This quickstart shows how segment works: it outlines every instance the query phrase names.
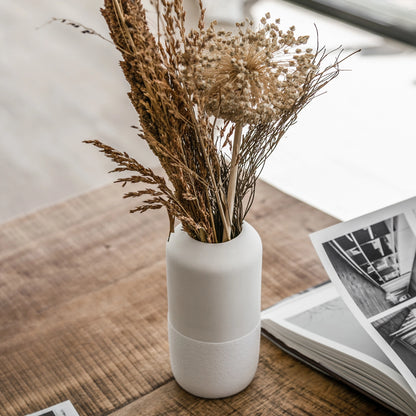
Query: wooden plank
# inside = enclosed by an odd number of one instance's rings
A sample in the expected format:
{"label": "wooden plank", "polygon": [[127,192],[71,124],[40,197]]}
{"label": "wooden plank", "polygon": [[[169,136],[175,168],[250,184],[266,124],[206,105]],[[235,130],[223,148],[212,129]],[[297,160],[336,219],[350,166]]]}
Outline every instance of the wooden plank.
{"label": "wooden plank", "polygon": [[[249,414],[332,415],[389,414],[379,406],[344,386],[302,365],[266,341],[262,339],[261,361],[255,382],[243,393],[222,401],[207,401],[195,398],[183,392],[173,380],[169,364],[166,324],[167,303],[166,298],[164,247],[167,235],[167,220],[163,212],[153,212],[148,215],[127,215],[127,202],[121,200],[118,188],[111,185],[3,225],[0,229],[0,414],[15,416],[35,411],[69,398],[81,415],[178,414]],[[264,260],[262,307],[267,307],[285,297],[325,280],[326,276],[308,239],[308,233],[335,223],[334,219],[260,182],[257,192],[257,199],[248,219],[261,235],[264,247]]]}
{"label": "wooden plank", "polygon": [[305,366],[283,352],[266,339],[262,337],[259,368],[255,378],[250,386],[244,392],[222,400],[208,400],[196,398],[182,390],[175,381],[171,381],[151,393],[112,413],[111,416],[146,416],[166,414],[190,416],[221,415],[285,415],[289,416],[302,415],[391,415],[389,411],[380,408],[376,403],[363,400],[361,396],[356,394],[341,384],[336,382]]}

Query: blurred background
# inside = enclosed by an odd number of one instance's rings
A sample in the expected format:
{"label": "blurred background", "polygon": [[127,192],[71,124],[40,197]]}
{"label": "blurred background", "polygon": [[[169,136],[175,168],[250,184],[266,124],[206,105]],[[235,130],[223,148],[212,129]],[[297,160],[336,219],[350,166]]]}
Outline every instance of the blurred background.
{"label": "blurred background", "polygon": [[[256,23],[269,11],[273,18],[280,18],[283,29],[295,24],[298,35],[311,34],[311,47],[316,45],[315,24],[319,33],[319,42],[330,50],[342,45],[346,54],[358,49],[362,51],[343,64],[344,72],[326,88],[327,93],[317,98],[301,113],[297,124],[290,129],[266,165],[261,177],[278,188],[340,219],[344,220],[416,195],[416,0],[300,0],[291,2],[276,0],[206,0],[207,21],[216,19],[223,27],[232,27],[232,22],[251,17]],[[130,154],[145,165],[156,166],[158,162],[130,126],[138,124],[137,116],[126,95],[129,89],[118,64],[120,56],[112,45],[95,36],[82,34],[80,30],[55,22],[46,24],[52,17],[71,19],[82,23],[107,37],[106,25],[99,12],[103,0],[60,2],[49,0],[21,0],[17,2],[0,2],[0,190],[0,223],[111,182],[115,178],[105,173],[113,167],[93,148],[81,143],[86,138],[98,139]],[[191,26],[199,16],[196,0],[184,0]],[[122,195],[121,187],[114,185],[114,190]]]}

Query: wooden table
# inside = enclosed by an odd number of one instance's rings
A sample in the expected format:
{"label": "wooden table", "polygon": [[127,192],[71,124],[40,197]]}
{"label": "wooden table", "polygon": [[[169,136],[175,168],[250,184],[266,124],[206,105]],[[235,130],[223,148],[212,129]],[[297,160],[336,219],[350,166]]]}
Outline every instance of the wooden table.
{"label": "wooden table", "polygon": [[[353,390],[307,367],[289,356],[265,339],[261,341],[260,364],[254,381],[244,392],[223,400],[205,400],[193,397],[182,390],[173,379],[169,364],[166,321],[167,312],[164,251],[168,228],[167,216],[163,211],[130,215],[117,187],[111,185],[4,224],[0,228],[0,416],[20,416],[70,399],[81,416],[102,415],[123,416],[138,415],[392,415],[387,410]],[[264,245],[262,304],[265,308],[286,297],[327,279],[308,237],[309,233],[335,223],[334,219],[260,182],[257,192],[256,200],[248,220],[260,233]]]}

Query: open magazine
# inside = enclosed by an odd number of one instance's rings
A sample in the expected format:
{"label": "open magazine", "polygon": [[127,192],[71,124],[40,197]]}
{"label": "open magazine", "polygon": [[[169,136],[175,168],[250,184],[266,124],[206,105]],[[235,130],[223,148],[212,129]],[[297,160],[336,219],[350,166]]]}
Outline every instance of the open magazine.
{"label": "open magazine", "polygon": [[408,416],[416,416],[416,197],[347,222],[338,224],[311,235],[312,242],[332,282],[309,290],[280,302],[262,313],[262,332],[285,350],[316,368],[355,387],[396,412]]}

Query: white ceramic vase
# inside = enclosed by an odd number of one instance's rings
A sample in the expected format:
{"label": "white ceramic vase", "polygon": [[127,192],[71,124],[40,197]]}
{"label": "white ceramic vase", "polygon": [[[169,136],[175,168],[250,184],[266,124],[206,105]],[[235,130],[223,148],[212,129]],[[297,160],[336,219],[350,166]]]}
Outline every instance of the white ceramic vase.
{"label": "white ceramic vase", "polygon": [[260,336],[261,282],[262,252],[261,240],[255,228],[244,222],[242,231],[235,239],[224,243],[210,244],[197,241],[189,237],[178,225],[167,244],[168,327],[171,367],[175,378],[179,385],[187,391],[197,396],[207,398],[219,398],[236,394],[249,385],[255,374],[258,364]]}

